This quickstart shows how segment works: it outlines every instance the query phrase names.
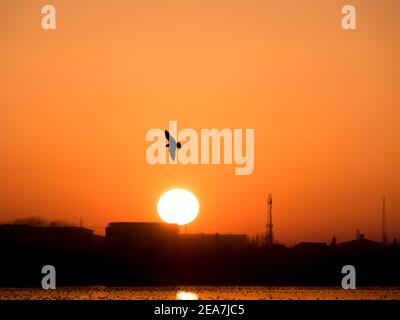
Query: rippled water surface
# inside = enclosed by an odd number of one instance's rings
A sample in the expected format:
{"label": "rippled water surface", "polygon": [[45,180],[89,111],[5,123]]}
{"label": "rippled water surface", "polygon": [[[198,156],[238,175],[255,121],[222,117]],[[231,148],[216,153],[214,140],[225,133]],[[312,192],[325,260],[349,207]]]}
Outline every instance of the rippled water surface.
{"label": "rippled water surface", "polygon": [[77,287],[59,288],[55,290],[3,288],[0,288],[0,300],[47,300],[49,299],[60,300],[138,300],[159,299],[163,300],[188,299],[204,299],[206,300],[231,299],[280,300],[335,300],[339,299],[350,300],[361,299],[400,300],[400,288],[396,287],[366,288],[361,288],[354,290],[344,290],[340,288],[330,288],[280,287],[245,286],[185,286],[181,287],[125,287],[121,288],[113,287]]}

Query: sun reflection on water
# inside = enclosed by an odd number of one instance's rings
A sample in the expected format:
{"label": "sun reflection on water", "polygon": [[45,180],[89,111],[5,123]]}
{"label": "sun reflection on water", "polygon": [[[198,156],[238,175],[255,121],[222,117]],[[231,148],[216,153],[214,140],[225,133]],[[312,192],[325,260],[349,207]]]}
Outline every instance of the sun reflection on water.
{"label": "sun reflection on water", "polygon": [[176,295],[176,299],[179,300],[198,300],[199,298],[197,294],[192,292],[182,291],[178,291]]}

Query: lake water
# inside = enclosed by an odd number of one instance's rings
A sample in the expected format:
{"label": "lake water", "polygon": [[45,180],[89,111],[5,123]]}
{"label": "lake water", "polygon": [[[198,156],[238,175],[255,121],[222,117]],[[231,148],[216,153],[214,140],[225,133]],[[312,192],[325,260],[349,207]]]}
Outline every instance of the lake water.
{"label": "lake water", "polygon": [[370,299],[387,300],[400,300],[400,287],[391,287],[361,288],[354,290],[344,290],[340,288],[312,287],[276,287],[254,286],[182,286],[178,287],[82,287],[77,287],[59,288],[55,290],[30,289],[10,288],[0,288],[0,300],[150,300],[154,299],[167,300],[189,300],[193,299],[216,300],[229,300],[233,299],[246,300],[336,300],[356,300],[361,299],[366,300]]}

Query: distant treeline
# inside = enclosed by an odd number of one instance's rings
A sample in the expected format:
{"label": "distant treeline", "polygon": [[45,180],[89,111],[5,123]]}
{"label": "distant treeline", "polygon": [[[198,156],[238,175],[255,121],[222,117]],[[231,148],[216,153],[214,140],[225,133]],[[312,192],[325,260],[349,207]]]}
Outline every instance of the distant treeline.
{"label": "distant treeline", "polygon": [[12,225],[30,226],[39,227],[49,226],[54,227],[76,226],[77,225],[73,223],[66,220],[60,220],[48,221],[44,219],[39,216],[31,216],[29,217],[19,218],[5,223],[5,224]]}

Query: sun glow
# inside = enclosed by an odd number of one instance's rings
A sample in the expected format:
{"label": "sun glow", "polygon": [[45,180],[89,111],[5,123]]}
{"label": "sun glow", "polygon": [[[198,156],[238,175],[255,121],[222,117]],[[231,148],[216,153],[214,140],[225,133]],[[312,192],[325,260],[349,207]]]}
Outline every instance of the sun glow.
{"label": "sun glow", "polygon": [[197,300],[199,299],[197,294],[192,292],[183,291],[179,291],[176,296],[177,300]]}
{"label": "sun glow", "polygon": [[193,193],[184,189],[172,189],[162,195],[159,200],[157,206],[157,210],[162,220],[168,223],[175,223],[179,225],[183,225],[187,224],[191,222],[197,217],[199,210],[199,204],[197,199]]}

